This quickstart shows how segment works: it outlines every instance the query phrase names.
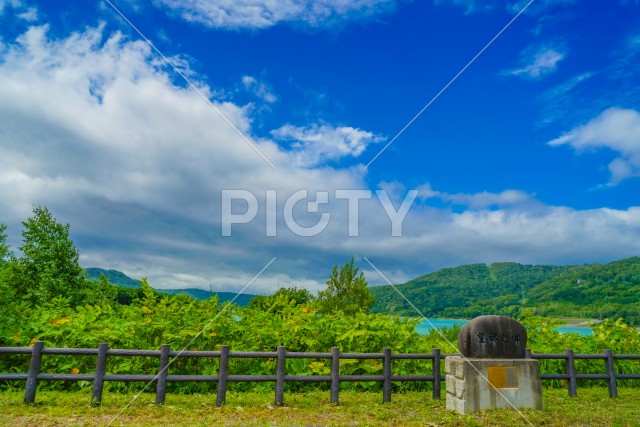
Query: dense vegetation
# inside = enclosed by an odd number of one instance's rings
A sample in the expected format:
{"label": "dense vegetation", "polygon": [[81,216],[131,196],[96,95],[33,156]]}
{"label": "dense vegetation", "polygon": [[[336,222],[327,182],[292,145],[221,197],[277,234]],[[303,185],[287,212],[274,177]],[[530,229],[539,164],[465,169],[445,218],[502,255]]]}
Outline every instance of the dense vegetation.
{"label": "dense vegetation", "polygon": [[[396,287],[427,317],[470,318],[484,314],[499,314],[517,317],[527,308],[540,315],[595,318],[622,318],[632,325],[640,325],[640,258],[636,257],[603,265],[561,266],[535,265],[524,265],[513,263],[476,264],[444,269],[425,275]],[[372,287],[372,294],[377,298],[373,308],[374,312],[416,316],[416,310],[390,286]]]}
{"label": "dense vegetation", "polygon": [[[246,307],[220,302],[216,295],[207,300],[196,300],[184,295],[168,295],[155,292],[144,279],[136,290],[112,286],[104,275],[96,282],[88,281],[77,265],[77,252],[68,236],[68,226],[60,226],[45,208],[35,208],[33,221],[25,221],[24,247],[31,246],[26,260],[14,258],[5,245],[4,228],[0,228],[0,247],[4,261],[0,266],[0,346],[30,346],[39,339],[49,347],[95,347],[101,342],[108,342],[111,348],[154,349],[165,343],[176,349],[213,350],[228,344],[233,350],[272,351],[282,344],[290,351],[327,352],[335,345],[345,352],[379,352],[387,346],[395,353],[430,352],[435,346],[445,352],[457,352],[457,330],[433,331],[428,336],[420,336],[414,331],[419,319],[367,313],[363,308],[373,303],[365,280],[352,259],[341,267],[335,266],[327,281],[327,288],[316,296],[297,288],[283,288],[273,295],[256,298]],[[640,353],[640,332],[620,321],[606,321],[594,328],[594,336],[562,335],[554,330],[557,323],[524,310],[519,316],[529,331],[529,346],[535,352],[561,352],[570,347],[581,353],[602,352],[606,347],[617,353]],[[53,373],[86,373],[95,370],[95,358],[45,355],[42,370]],[[157,370],[157,358],[110,357],[108,369],[110,373],[151,373]],[[181,359],[170,366],[170,374],[216,374],[217,359]],[[275,368],[275,359],[233,359],[229,368],[232,374],[271,374]],[[327,360],[289,359],[286,368],[290,374],[329,374]],[[341,365],[341,374],[380,374],[383,366],[379,360],[345,360]],[[488,276],[497,295],[519,268],[516,264],[502,264],[491,268]],[[397,375],[430,372],[429,361],[395,360],[393,370]],[[27,372],[29,358],[23,355],[1,355],[0,372]],[[527,267],[532,279],[520,289],[526,289],[554,274],[559,267]],[[216,385],[197,383],[171,383],[171,391],[209,391]],[[54,389],[88,387],[90,383],[48,382],[41,386]],[[620,362],[616,364],[618,372],[639,372],[637,362]],[[553,360],[542,363],[545,372],[561,372],[564,364]],[[577,365],[578,372],[602,372],[601,363]],[[360,382],[344,386],[359,389],[379,389],[380,383]],[[394,388],[429,389],[430,384],[397,383]],[[264,389],[270,384],[233,384],[236,389]],[[473,266],[469,269],[476,277],[485,278],[487,267]],[[112,383],[111,389],[136,389],[140,384]],[[451,279],[462,277],[459,270],[441,271]],[[288,384],[289,389],[301,389],[316,385]],[[66,273],[72,282],[68,287],[60,280]],[[29,267],[27,278],[17,277]],[[0,387],[11,388],[13,383],[3,383]],[[480,290],[468,289],[469,295]],[[440,299],[446,291],[440,288]],[[596,282],[595,276],[585,276]]]}

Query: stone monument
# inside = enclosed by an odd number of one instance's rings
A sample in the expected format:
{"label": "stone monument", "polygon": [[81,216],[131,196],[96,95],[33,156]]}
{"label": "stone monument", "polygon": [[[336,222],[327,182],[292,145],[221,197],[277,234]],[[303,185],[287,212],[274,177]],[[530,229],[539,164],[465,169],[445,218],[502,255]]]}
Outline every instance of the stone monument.
{"label": "stone monument", "polygon": [[458,337],[458,345],[462,356],[449,356],[445,359],[446,379],[446,407],[462,414],[468,414],[479,410],[503,408],[522,408],[543,409],[542,394],[538,360],[525,358],[527,335],[525,327],[511,317],[493,316],[479,316],[463,326]]}

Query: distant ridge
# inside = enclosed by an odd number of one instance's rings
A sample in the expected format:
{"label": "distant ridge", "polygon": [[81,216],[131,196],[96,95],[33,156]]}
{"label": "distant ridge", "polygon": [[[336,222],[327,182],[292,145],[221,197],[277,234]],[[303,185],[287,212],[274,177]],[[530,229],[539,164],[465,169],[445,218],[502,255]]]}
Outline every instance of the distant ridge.
{"label": "distant ridge", "polygon": [[[255,295],[251,294],[238,294],[231,292],[211,292],[204,290],[195,288],[179,289],[160,289],[154,288],[155,291],[171,295],[181,294],[185,294],[194,299],[201,300],[206,300],[217,294],[219,302],[231,301],[235,298],[234,304],[242,306],[246,306]],[[102,273],[111,283],[118,286],[131,289],[140,288],[141,286],[139,280],[134,279],[119,271],[115,270],[108,270],[94,267],[85,269],[90,280],[97,281]]]}
{"label": "distant ridge", "polygon": [[234,304],[242,306],[247,306],[251,299],[256,295],[250,294],[240,294],[229,292],[215,292],[211,293],[205,290],[194,288],[187,288],[185,289],[155,289],[156,291],[172,295],[181,294],[185,294],[194,299],[202,300],[206,300],[214,295],[218,295],[218,301],[221,302],[231,301],[235,298]]}

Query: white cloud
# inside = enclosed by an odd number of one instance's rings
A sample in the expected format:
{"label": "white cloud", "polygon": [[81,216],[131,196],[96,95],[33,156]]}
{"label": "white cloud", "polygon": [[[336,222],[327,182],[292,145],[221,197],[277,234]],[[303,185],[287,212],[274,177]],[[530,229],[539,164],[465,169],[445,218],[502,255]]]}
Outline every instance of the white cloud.
{"label": "white cloud", "polygon": [[236,29],[241,28],[259,29],[266,28],[282,23],[294,23],[317,27],[375,15],[390,10],[395,6],[396,0],[242,0],[224,0],[212,2],[207,0],[157,0],[157,4],[164,6],[177,13],[185,20],[212,28]]}
{"label": "white cloud", "polygon": [[254,94],[254,95],[268,103],[275,103],[278,98],[268,86],[263,82],[259,81],[253,76],[246,75],[242,77],[242,83],[246,90]]}
{"label": "white cloud", "polygon": [[465,13],[466,15],[477,12],[490,10],[495,8],[495,6],[489,2],[484,1],[484,2],[476,0],[434,0],[435,5],[442,5],[449,4],[453,6],[461,7],[465,8]]}
{"label": "white cloud", "polygon": [[38,20],[38,11],[35,7],[30,7],[23,12],[18,14],[17,16],[21,19],[28,22],[34,22]]}
{"label": "white cloud", "polygon": [[370,144],[380,142],[383,138],[370,132],[355,128],[342,126],[336,127],[326,124],[315,124],[305,127],[286,125],[271,132],[277,140],[292,142],[292,153],[296,160],[296,164],[302,167],[312,167],[330,161],[334,161],[346,157],[359,157]]}
{"label": "white cloud", "polygon": [[519,190],[505,190],[499,193],[483,192],[472,194],[456,194],[444,195],[443,198],[445,201],[449,201],[456,204],[462,204],[473,209],[482,209],[490,207],[504,207],[516,205],[531,201],[532,197],[528,194]]}
{"label": "white cloud", "polygon": [[[537,14],[545,12],[548,9],[555,6],[568,6],[576,3],[577,0],[537,0],[532,3],[527,10],[528,13],[532,13]],[[507,1],[507,9],[514,13],[519,12],[530,0],[521,0],[517,1]]]}
{"label": "white cloud", "polygon": [[609,170],[611,174],[610,184],[616,184],[628,178],[640,176],[640,112],[631,109],[609,108],[586,124],[578,127],[547,144],[554,146],[567,144],[573,147],[578,153],[588,149],[607,148],[616,152],[620,155],[609,164]]}
{"label": "white cloud", "polygon": [[480,210],[490,208],[501,208],[517,206],[525,204],[530,204],[535,202],[534,196],[519,190],[510,189],[495,193],[485,191],[477,193],[466,194],[464,193],[448,193],[434,190],[428,182],[418,187],[419,194],[418,198],[422,200],[434,199],[438,199],[444,202],[456,205],[461,205],[476,210]]}
{"label": "white cloud", "polygon": [[564,59],[565,55],[556,48],[543,47],[538,49],[532,54],[531,49],[527,49],[524,54],[523,67],[510,71],[510,74],[518,76],[522,76],[534,79],[537,79],[552,73],[556,71],[558,63]]}

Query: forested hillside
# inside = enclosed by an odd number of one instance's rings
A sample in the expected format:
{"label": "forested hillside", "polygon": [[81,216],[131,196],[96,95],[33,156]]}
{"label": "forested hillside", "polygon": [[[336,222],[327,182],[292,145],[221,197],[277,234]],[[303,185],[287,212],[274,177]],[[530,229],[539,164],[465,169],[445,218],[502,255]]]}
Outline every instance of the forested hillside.
{"label": "forested hillside", "polygon": [[591,265],[582,270],[562,275],[547,281],[531,289],[528,294],[529,304],[540,314],[554,316],[564,316],[569,314],[578,317],[601,318],[617,318],[621,317],[631,324],[640,325],[640,257],[634,257],[602,265]]}
{"label": "forested hillside", "polygon": [[[621,317],[632,324],[640,324],[640,258],[636,257],[603,265],[599,264],[576,266],[524,265],[513,263],[476,264],[444,269],[417,278],[396,287],[427,317],[460,317],[469,318],[484,314],[497,314],[518,316],[523,308],[532,308],[535,312],[545,315],[594,318],[603,317],[616,318]],[[416,311],[390,286],[372,287],[372,293],[377,297],[373,311],[416,316]]]}

